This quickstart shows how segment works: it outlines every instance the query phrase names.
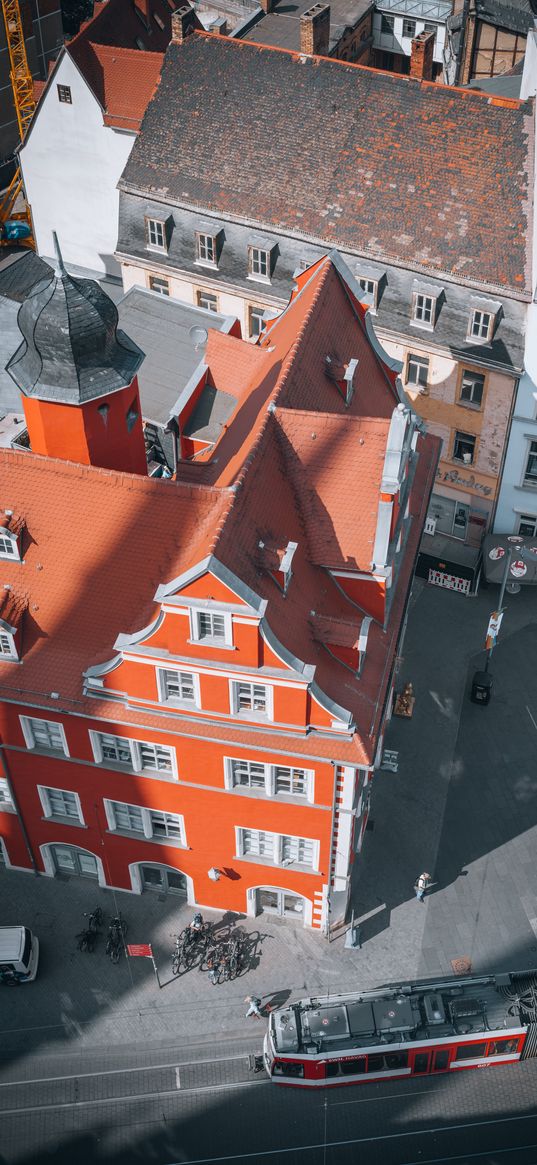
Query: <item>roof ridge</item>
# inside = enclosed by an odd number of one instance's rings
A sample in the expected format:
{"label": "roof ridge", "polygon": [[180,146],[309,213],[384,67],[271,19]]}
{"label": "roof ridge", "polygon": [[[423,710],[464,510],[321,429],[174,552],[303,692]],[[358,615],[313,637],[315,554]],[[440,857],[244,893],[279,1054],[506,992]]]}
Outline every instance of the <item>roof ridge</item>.
{"label": "roof ridge", "polygon": [[88,39],[86,43],[88,47],[94,50],[98,50],[102,53],[119,54],[123,56],[131,56],[137,59],[141,59],[145,58],[153,61],[157,58],[165,59],[163,50],[142,50],[125,46],[117,46],[103,43]]}
{"label": "roof ridge", "polygon": [[34,472],[51,473],[57,478],[61,476],[76,478],[108,478],[112,480],[114,487],[149,493],[167,490],[174,490],[187,496],[193,496],[197,493],[201,494],[214,495],[215,499],[233,492],[230,487],[206,484],[178,479],[152,478],[133,473],[84,464],[29,452],[24,452],[7,448],[0,448],[0,468],[5,461],[14,467],[21,465],[31,468]]}
{"label": "roof ridge", "polygon": [[490,104],[517,108],[527,103],[527,99],[501,98],[476,89],[471,89],[460,86],[452,86],[441,82],[420,80],[409,75],[394,73],[368,65],[319,54],[306,54],[297,49],[290,49],[282,46],[270,45],[250,40],[239,40],[233,37],[223,37],[218,33],[195,29],[194,35],[203,38],[209,38],[243,47],[249,46],[258,50],[270,52],[285,53],[294,57],[298,60],[305,59],[311,60],[316,63],[323,61],[331,64],[387,77],[395,83],[401,82],[426,87],[430,87],[436,91],[445,91],[458,94],[465,98],[469,96],[483,98]]}
{"label": "roof ridge", "polygon": [[[370,416],[359,414],[353,414],[349,412],[339,413],[328,410],[316,410],[301,409],[283,404],[277,405],[273,411],[278,419],[285,414],[307,418],[312,425],[316,418],[325,419],[340,423],[345,422],[377,424],[383,427],[389,426],[391,422],[391,417]],[[394,404],[394,410],[398,405]]]}

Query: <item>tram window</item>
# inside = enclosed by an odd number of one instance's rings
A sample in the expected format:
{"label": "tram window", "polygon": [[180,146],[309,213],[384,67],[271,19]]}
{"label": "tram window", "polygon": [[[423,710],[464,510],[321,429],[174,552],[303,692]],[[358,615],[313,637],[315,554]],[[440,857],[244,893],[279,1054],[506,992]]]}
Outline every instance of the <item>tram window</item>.
{"label": "tram window", "polygon": [[416,1053],[414,1060],[414,1074],[422,1074],[428,1072],[429,1053],[425,1052],[426,1053]]}
{"label": "tram window", "polygon": [[384,1062],[384,1055],[370,1055],[368,1058],[368,1064],[367,1069],[368,1073],[383,1071],[385,1067]]}
{"label": "tram window", "polygon": [[286,1061],[275,1061],[273,1068],[273,1075],[293,1077],[304,1077],[304,1067],[301,1063]]}
{"label": "tram window", "polygon": [[355,1058],[356,1059],[347,1060],[341,1063],[341,1071],[343,1075],[351,1075],[365,1073],[366,1069],[366,1064],[365,1057]]}
{"label": "tram window", "polygon": [[486,1042],[482,1043],[458,1046],[455,1058],[456,1060],[471,1059],[476,1059],[485,1056],[486,1048]]}
{"label": "tram window", "polygon": [[449,1050],[440,1050],[435,1053],[433,1069],[435,1071],[442,1071],[447,1069],[449,1061]]}
{"label": "tram window", "polygon": [[518,1038],[505,1038],[489,1042],[488,1054],[489,1056],[515,1053],[518,1049]]}
{"label": "tram window", "polygon": [[396,1053],[387,1053],[385,1057],[387,1070],[391,1070],[402,1069],[408,1066],[408,1052],[398,1052]]}
{"label": "tram window", "polygon": [[326,1077],[333,1077],[339,1075],[339,1068],[340,1066],[338,1061],[327,1061],[325,1066],[326,1070]]}

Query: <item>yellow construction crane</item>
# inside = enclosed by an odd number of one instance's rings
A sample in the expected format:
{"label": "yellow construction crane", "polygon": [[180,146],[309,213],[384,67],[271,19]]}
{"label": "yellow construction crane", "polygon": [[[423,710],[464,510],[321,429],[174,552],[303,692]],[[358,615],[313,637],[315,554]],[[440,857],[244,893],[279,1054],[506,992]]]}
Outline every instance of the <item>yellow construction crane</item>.
{"label": "yellow construction crane", "polygon": [[[19,0],[0,0],[4,22],[11,69],[10,76],[21,144],[24,140],[25,134],[35,109],[35,102],[32,77],[28,64]],[[22,210],[15,211],[16,202],[22,191],[22,177],[19,165],[14,176],[0,203],[0,245],[8,245],[15,242],[27,246],[34,246],[30,209],[26,203]]]}

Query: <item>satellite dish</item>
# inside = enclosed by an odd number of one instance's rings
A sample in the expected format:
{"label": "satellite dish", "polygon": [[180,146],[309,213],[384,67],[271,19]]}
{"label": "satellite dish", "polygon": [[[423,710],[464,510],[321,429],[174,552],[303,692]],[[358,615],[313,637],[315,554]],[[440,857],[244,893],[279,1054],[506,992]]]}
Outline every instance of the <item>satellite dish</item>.
{"label": "satellite dish", "polygon": [[197,325],[193,325],[189,330],[189,335],[190,339],[193,344],[196,351],[204,347],[208,339],[208,333],[206,329]]}

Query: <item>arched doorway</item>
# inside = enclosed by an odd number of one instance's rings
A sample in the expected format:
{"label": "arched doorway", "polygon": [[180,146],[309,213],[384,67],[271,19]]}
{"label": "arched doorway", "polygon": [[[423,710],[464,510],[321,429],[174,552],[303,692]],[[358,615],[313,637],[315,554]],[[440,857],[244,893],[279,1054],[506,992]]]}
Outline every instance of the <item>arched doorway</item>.
{"label": "arched doorway", "polygon": [[50,876],[77,876],[95,880],[102,886],[107,885],[101,860],[92,853],[79,847],[60,843],[49,843],[41,847],[42,854],[46,872]]}
{"label": "arched doorway", "polygon": [[173,894],[190,902],[194,903],[192,879],[176,868],[151,862],[131,864],[130,871],[133,890],[138,893],[154,891],[162,895]]}
{"label": "arched doorway", "polygon": [[311,925],[312,911],[312,905],[310,901],[302,896],[283,888],[262,886],[248,891],[249,905],[254,908],[250,910],[254,915],[267,914],[292,920],[303,925]]}

